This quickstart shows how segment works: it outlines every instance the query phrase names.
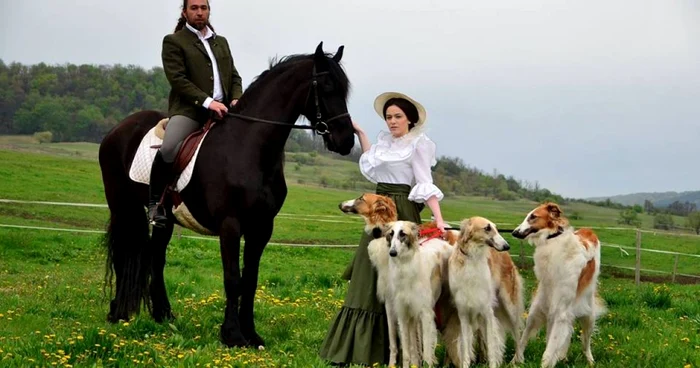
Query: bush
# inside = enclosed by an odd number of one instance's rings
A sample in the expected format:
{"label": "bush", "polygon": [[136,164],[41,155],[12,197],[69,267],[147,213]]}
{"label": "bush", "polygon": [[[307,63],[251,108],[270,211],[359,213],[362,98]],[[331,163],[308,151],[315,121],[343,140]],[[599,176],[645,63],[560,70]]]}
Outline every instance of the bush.
{"label": "bush", "polygon": [[638,213],[631,209],[627,209],[620,212],[618,220],[618,223],[623,224],[630,225],[638,227],[641,226],[641,219],[639,219],[638,214]]}
{"label": "bush", "polygon": [[670,230],[674,227],[674,222],[673,217],[669,214],[658,214],[654,216],[653,222],[653,226],[655,229]]}
{"label": "bush", "polygon": [[513,201],[518,199],[519,198],[518,194],[509,190],[505,189],[501,190],[499,190],[496,194],[496,199],[504,201]]}
{"label": "bush", "polygon": [[38,132],[34,133],[33,138],[39,142],[37,143],[51,143],[53,140],[53,136],[52,132],[48,131],[44,131],[42,132]]}

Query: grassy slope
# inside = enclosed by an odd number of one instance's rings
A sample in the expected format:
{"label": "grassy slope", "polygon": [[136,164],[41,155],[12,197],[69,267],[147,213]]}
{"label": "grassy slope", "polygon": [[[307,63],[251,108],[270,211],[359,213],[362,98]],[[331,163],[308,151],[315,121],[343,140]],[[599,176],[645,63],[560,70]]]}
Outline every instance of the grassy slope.
{"label": "grassy slope", "polygon": [[[90,203],[104,203],[99,167],[96,163],[97,144],[79,143],[41,145],[32,143],[21,137],[3,137],[0,142],[14,141],[15,151],[0,151],[0,176],[4,178],[0,186],[0,197],[14,199]],[[310,217],[304,220],[283,216],[277,218],[273,241],[322,244],[355,244],[358,238],[357,231],[358,217],[341,216],[337,208],[338,202],[351,198],[368,189],[335,189],[299,183],[309,183],[322,177],[343,181],[358,177],[357,164],[322,156],[310,157],[308,154],[289,154],[286,169],[290,192],[282,214],[334,216],[321,219]],[[23,225],[68,227],[102,229],[107,218],[106,208],[67,207],[0,203],[0,223]],[[498,201],[482,197],[448,196],[442,203],[443,215],[456,226],[460,219],[475,215],[488,217],[504,228],[513,228],[535,204],[532,200]],[[676,236],[658,232],[642,234],[642,247],[700,255],[700,238],[691,236]],[[564,206],[565,213],[577,212],[584,218],[570,221],[575,226],[617,227],[618,211],[580,203]],[[635,235],[633,231],[597,229],[603,243],[635,247]],[[672,271],[675,256],[644,252],[642,258],[643,269]],[[604,263],[628,267],[633,267],[635,263],[634,251],[630,250],[625,253],[617,248],[603,248]],[[680,273],[697,274],[697,258],[679,257],[678,269]],[[642,215],[643,228],[651,228],[652,216]],[[314,161],[314,165],[295,163],[298,155]],[[520,255],[520,242],[515,242],[513,252]],[[76,145],[83,147],[82,154],[74,154]],[[525,246],[524,255],[532,254],[531,247]],[[430,217],[430,210],[424,210],[423,217]],[[373,188],[365,182],[363,188]],[[185,230],[182,234],[192,234]]]}
{"label": "grassy slope", "polygon": [[[331,318],[341,305],[346,286],[339,276],[352,255],[352,249],[322,249],[270,246],[263,257],[256,314],[260,331],[270,346],[265,352],[222,348],[216,337],[223,312],[220,262],[217,243],[175,237],[169,247],[166,282],[177,319],[171,324],[156,325],[145,315],[127,324],[109,325],[104,320],[108,306],[102,295],[103,258],[98,235],[0,228],[0,365],[14,367],[38,364],[117,366],[143,365],[172,366],[274,366],[323,367],[316,354]],[[628,280],[603,278],[600,289],[611,310],[600,322],[600,330],[594,341],[594,354],[600,366],[678,367],[687,365],[700,366],[700,286],[643,285],[639,290]],[[104,203],[99,173],[94,157],[65,154],[61,144],[48,155],[0,151],[0,192],[2,198],[98,203]],[[360,219],[338,215],[337,202],[356,196],[359,191],[292,185],[282,215],[277,218],[273,241],[284,242],[355,244],[359,237]],[[107,217],[106,209],[23,205],[0,203],[0,223],[31,224],[40,226],[101,229]],[[454,220],[477,214],[492,218],[504,227],[517,222],[534,204],[528,201],[502,202],[472,197],[446,199],[443,206],[446,218]],[[682,249],[700,255],[696,238],[643,234],[643,245],[663,249]],[[616,211],[576,204],[565,211],[578,210],[585,218],[577,223],[600,226],[615,226]],[[633,246],[634,236],[631,231],[599,231],[604,241]],[[525,367],[536,367],[544,347],[542,334],[527,348]],[[603,248],[605,262],[634,262],[634,256],[620,257],[617,249]],[[570,366],[586,366],[579,347],[574,341],[569,357]],[[532,272],[524,270],[529,297],[534,286]],[[697,272],[697,262],[678,265],[682,270]],[[665,263],[659,255],[644,253],[644,260]],[[512,342],[508,344],[507,359],[512,355]],[[520,252],[517,241],[511,253]]]}

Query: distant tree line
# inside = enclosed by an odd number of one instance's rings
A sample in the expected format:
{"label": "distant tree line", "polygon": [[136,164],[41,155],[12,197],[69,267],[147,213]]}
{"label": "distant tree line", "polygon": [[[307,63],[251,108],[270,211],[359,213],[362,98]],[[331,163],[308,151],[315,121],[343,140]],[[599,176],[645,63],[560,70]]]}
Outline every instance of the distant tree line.
{"label": "distant tree line", "polygon": [[[459,158],[442,156],[437,159],[437,164],[433,169],[433,177],[436,185],[440,187],[443,191],[452,195],[475,195],[489,197],[500,200],[513,200],[524,198],[540,202],[548,200],[564,203],[568,202],[563,197],[539,186],[538,182],[532,183],[520,181],[511,176],[506,176],[495,171],[490,175],[476,168],[468,166]],[[361,149],[357,144],[348,156],[341,156],[324,150],[322,138],[298,130],[292,132],[286,146],[286,152],[318,152],[341,159],[357,162],[361,154]]]}
{"label": "distant tree line", "polygon": [[32,134],[38,132],[51,132],[50,138],[54,141],[80,141],[99,142],[107,131],[119,121],[131,113],[139,110],[148,109],[166,110],[169,85],[161,67],[148,70],[135,66],[73,65],[48,65],[44,63],[25,65],[18,63],[7,64],[0,59],[0,134]]}
{"label": "distant tree line", "polygon": [[[103,136],[119,121],[131,113],[146,109],[166,110],[170,87],[161,67],[147,69],[131,65],[84,65],[66,64],[62,65],[6,63],[0,58],[0,134],[33,134],[41,142],[79,141],[100,142]],[[501,200],[512,200],[524,198],[539,202],[550,200],[562,203],[581,200],[564,198],[534,183],[524,182],[497,172],[487,173],[467,165],[459,157],[439,157],[433,172],[435,181],[445,192],[455,195],[479,195]],[[322,139],[302,131],[293,130],[285,148],[290,152],[323,152],[336,158],[358,162],[361,152],[357,146],[350,155],[342,156],[324,150]],[[697,209],[674,203],[669,208],[668,213],[687,215]],[[590,204],[624,210],[630,208],[607,200]]]}

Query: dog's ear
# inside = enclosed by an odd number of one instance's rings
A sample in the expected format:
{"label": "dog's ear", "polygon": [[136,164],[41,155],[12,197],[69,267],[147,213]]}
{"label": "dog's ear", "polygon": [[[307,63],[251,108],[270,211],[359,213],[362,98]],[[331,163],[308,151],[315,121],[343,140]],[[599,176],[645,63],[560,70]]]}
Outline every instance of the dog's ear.
{"label": "dog's ear", "polygon": [[410,224],[410,230],[411,240],[412,242],[417,240],[419,237],[420,228],[419,224],[412,222]]}
{"label": "dog's ear", "polygon": [[471,220],[472,219],[466,219],[461,222],[460,227],[459,241],[462,243],[466,243],[472,238],[473,232],[473,226]]}
{"label": "dog's ear", "polygon": [[562,212],[561,208],[555,203],[549,202],[546,204],[546,208],[548,212],[553,219],[557,219],[561,217]]}
{"label": "dog's ear", "polygon": [[391,230],[393,226],[393,222],[383,225],[383,235],[385,236],[387,243],[391,244],[392,237],[393,235]]}
{"label": "dog's ear", "polygon": [[383,231],[379,226],[372,228],[372,235],[374,239],[377,239],[383,236]]}
{"label": "dog's ear", "polygon": [[380,198],[375,201],[374,205],[373,212],[376,217],[377,222],[385,223],[392,220],[396,218],[397,214],[395,205],[390,198]]}

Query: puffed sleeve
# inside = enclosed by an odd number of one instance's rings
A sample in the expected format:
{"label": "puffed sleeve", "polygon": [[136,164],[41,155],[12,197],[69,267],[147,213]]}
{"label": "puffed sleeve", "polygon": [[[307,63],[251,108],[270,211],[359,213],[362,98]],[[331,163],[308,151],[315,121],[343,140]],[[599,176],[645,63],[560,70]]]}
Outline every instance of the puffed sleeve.
{"label": "puffed sleeve", "polygon": [[437,163],[436,158],[436,146],[428,137],[422,136],[416,145],[415,151],[412,156],[412,166],[416,183],[411,190],[407,199],[417,203],[425,203],[431,196],[436,196],[438,200],[442,200],[444,196],[441,190],[433,184],[431,168]]}
{"label": "puffed sleeve", "polygon": [[373,144],[372,147],[368,150],[362,154],[359,160],[359,167],[360,171],[365,178],[369,181],[376,184],[377,180],[375,179],[377,162],[374,157],[375,153],[375,147]]}

